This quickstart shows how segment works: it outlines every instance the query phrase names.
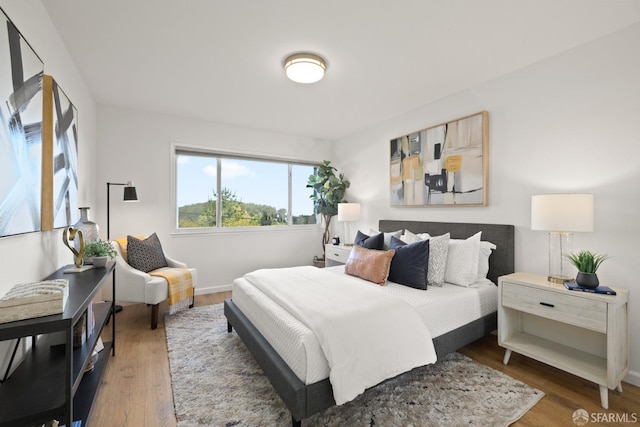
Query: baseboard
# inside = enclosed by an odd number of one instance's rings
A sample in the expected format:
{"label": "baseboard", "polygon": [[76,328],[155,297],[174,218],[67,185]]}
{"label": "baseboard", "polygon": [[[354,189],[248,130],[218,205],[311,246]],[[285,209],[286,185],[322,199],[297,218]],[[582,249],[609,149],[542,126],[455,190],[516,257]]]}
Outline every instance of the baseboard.
{"label": "baseboard", "polygon": [[202,287],[198,286],[195,291],[196,296],[197,295],[201,295],[221,292],[230,291],[232,290],[232,284],[228,284],[224,285],[219,285],[207,287]]}
{"label": "baseboard", "polygon": [[623,381],[624,381],[635,386],[640,387],[640,372],[630,370],[627,375],[624,379]]}

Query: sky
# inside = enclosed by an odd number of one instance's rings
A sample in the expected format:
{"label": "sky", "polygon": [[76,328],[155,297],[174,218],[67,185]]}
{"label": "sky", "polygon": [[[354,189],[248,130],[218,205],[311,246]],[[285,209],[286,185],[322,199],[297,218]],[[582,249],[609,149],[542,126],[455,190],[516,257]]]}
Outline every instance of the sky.
{"label": "sky", "polygon": [[[288,171],[287,164],[222,158],[222,187],[230,189],[236,194],[236,198],[244,202],[262,204],[272,206],[278,209],[287,209],[288,203]],[[179,155],[177,163],[177,203],[179,207],[185,205],[204,202],[213,197],[216,187],[216,159],[211,157]],[[293,171],[292,193],[293,201],[292,215],[311,214],[314,206],[309,198],[310,190],[306,186],[308,178],[313,172],[313,166],[295,165]]]}

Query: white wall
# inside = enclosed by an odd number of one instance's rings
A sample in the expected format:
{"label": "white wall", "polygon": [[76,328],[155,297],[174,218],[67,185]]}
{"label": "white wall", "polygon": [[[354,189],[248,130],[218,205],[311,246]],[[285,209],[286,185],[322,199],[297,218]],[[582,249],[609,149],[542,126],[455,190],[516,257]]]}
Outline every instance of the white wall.
{"label": "white wall", "polygon": [[167,254],[198,269],[198,293],[227,289],[234,279],[256,268],[311,264],[314,255],[321,255],[321,227],[303,230],[264,230],[252,232],[222,232],[199,235],[174,235],[171,168],[172,162],[172,143],[176,144],[290,159],[320,161],[329,157],[331,147],[329,143],[310,139],[170,116],[111,107],[100,106],[99,111],[99,141],[98,152],[99,162],[96,172],[98,185],[97,208],[92,217],[101,227],[101,234],[106,238],[106,182],[125,182],[131,179],[137,188],[139,203],[122,203],[122,187],[111,187],[110,208],[110,238],[116,238],[128,235],[148,235],[156,231]]}
{"label": "white wall", "polygon": [[[96,123],[96,105],[92,96],[75,66],[51,21],[46,11],[39,1],[0,0],[0,6],[14,23],[44,63],[45,73],[53,76],[77,108],[79,117],[79,164],[78,168],[80,205],[92,206],[94,201],[92,191],[94,180],[91,172],[95,167]],[[49,232],[35,233],[0,238],[0,269],[2,273],[0,284],[0,295],[6,293],[14,284],[39,280],[62,266],[73,262],[72,253],[63,245],[60,229]],[[0,372],[4,372],[3,356],[7,343],[0,343]]]}
{"label": "white wall", "polygon": [[[627,379],[640,386],[640,285],[637,268],[640,239],[640,139],[640,35],[640,25],[635,25],[581,47],[433,103],[335,143],[332,159],[351,181],[348,198],[363,203],[362,227],[375,227],[380,218],[515,224],[516,230],[516,270],[547,274],[547,233],[530,231],[530,196],[536,194],[563,192],[591,192],[595,199],[595,233],[576,233],[574,249],[591,249],[612,256],[598,271],[602,283],[631,289],[630,311],[632,374]],[[389,142],[391,138],[483,110],[489,111],[489,206],[481,208],[466,207],[446,208],[391,208],[389,193]]]}

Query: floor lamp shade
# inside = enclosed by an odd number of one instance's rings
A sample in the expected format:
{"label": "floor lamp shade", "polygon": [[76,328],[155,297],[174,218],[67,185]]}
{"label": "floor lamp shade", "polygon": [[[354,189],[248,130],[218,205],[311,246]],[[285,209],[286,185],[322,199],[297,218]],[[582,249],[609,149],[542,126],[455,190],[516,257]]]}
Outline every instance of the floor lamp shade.
{"label": "floor lamp shade", "polygon": [[137,192],[135,187],[129,182],[124,188],[124,196],[123,200],[126,202],[138,201]]}
{"label": "floor lamp shade", "polygon": [[110,186],[124,186],[123,201],[128,202],[137,202],[138,198],[136,188],[130,180],[126,183],[115,183],[107,182],[107,240],[111,239],[110,238]]}
{"label": "floor lamp shade", "polygon": [[541,230],[549,232],[549,271],[548,280],[553,282],[560,283],[573,280],[572,268],[565,256],[573,251],[573,232],[592,232],[594,227],[593,194],[550,194],[546,195],[533,195],[531,203],[531,230]]}
{"label": "floor lamp shade", "polygon": [[345,245],[353,242],[354,237],[351,231],[351,223],[360,220],[361,210],[361,205],[358,203],[338,203],[338,221],[345,223]]}

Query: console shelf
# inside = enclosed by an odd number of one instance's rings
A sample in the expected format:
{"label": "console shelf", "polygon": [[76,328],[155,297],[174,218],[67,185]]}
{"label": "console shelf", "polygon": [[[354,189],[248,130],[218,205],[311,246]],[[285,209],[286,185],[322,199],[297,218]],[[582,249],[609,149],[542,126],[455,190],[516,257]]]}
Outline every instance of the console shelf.
{"label": "console shelf", "polygon": [[[0,387],[0,426],[19,426],[43,424],[55,419],[60,421],[60,425],[71,426],[74,421],[81,421],[81,425],[85,426],[109,356],[115,354],[115,317],[111,323],[113,341],[105,343],[93,370],[85,373],[84,368],[89,360],[101,333],[115,307],[113,301],[109,302],[92,304],[93,300],[115,268],[113,261],[104,268],[95,268],[81,273],[63,274],[70,266],[63,267],[44,280],[63,278],[69,280],[69,295],[64,312],[60,314],[0,324],[0,341],[30,337],[37,337],[19,365],[11,375]],[[81,347],[73,348],[73,329],[87,309],[91,303],[95,322],[94,328]],[[61,335],[65,336],[62,343],[56,342]],[[113,281],[113,297],[115,301],[115,281]]]}

